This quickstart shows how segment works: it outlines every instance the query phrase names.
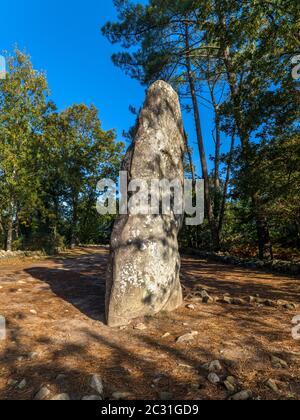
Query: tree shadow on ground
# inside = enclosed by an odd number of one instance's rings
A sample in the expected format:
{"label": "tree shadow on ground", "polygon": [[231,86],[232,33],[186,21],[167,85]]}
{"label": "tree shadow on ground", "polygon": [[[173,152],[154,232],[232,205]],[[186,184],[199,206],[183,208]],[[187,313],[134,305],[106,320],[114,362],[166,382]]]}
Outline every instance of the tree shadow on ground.
{"label": "tree shadow on ground", "polygon": [[55,268],[39,267],[30,268],[25,270],[32,277],[49,285],[52,291],[59,297],[70,303],[82,313],[94,320],[100,321],[104,322],[105,304],[105,282],[106,258],[97,254],[97,255],[80,256],[80,263],[76,260],[64,260],[60,261],[60,267]]}
{"label": "tree shadow on ground", "polygon": [[[60,299],[71,304],[81,312],[72,319],[64,313],[63,301],[59,304],[63,313],[58,313],[53,321],[47,318],[23,319],[21,313],[12,313],[8,319],[9,335],[6,346],[0,354],[3,368],[3,377],[19,381],[25,378],[28,384],[23,391],[9,386],[0,379],[0,399],[32,399],[42,385],[49,385],[53,394],[67,391],[74,400],[94,393],[89,386],[90,376],[97,372],[104,380],[106,399],[115,391],[129,391],[135,399],[159,399],[160,392],[172,392],[175,399],[225,399],[229,397],[223,385],[215,386],[207,382],[207,373],[202,369],[203,364],[218,358],[224,367],[224,374],[238,377],[241,389],[252,389],[257,397],[275,399],[300,391],[299,374],[299,355],[292,354],[293,344],[289,323],[292,316],[273,308],[242,307],[229,305],[199,305],[195,311],[180,310],[170,314],[162,314],[145,320],[148,329],[142,333],[129,327],[124,331],[106,328],[102,323],[104,311],[105,276],[107,253],[83,255],[78,259],[55,260],[56,266],[26,268],[25,272],[34,278],[47,284]],[[292,295],[297,291],[298,284],[290,279],[275,278],[275,287],[269,277],[260,272],[257,283],[239,283],[236,279],[220,278],[222,274],[229,274],[231,267],[209,264],[187,261],[183,257],[182,280],[186,287],[205,285],[217,294],[228,292],[242,294],[259,292],[271,298],[292,285]],[[182,345],[176,344],[176,337],[193,329],[199,330],[199,334],[192,343]],[[290,369],[277,371],[270,365],[270,354],[275,354],[288,362]],[[276,396],[262,384],[269,377],[279,380],[282,393]],[[37,347],[40,356],[30,361],[25,357]],[[66,380],[58,384],[57,375],[66,375]],[[171,336],[165,340],[161,338],[166,331],[171,331]],[[241,276],[240,270],[233,269],[233,276]],[[199,384],[199,390],[191,389],[194,383]],[[32,299],[40,298],[32,293]],[[24,354],[25,360],[17,360]]]}
{"label": "tree shadow on ground", "polygon": [[[216,296],[221,296],[227,293],[234,297],[259,296],[263,298],[275,300],[279,299],[288,300],[296,303],[300,301],[300,285],[292,278],[276,276],[265,273],[247,269],[243,270],[234,267],[205,262],[192,261],[183,257],[182,261],[181,274],[182,285],[187,291],[196,286],[205,287]],[[85,315],[94,320],[104,322],[105,306],[105,289],[108,254],[106,249],[103,254],[95,254],[81,255],[79,259],[56,260],[60,265],[54,268],[42,267],[35,267],[24,270],[27,274],[49,285],[52,291],[59,297],[70,303]],[[241,281],[241,276],[246,274],[247,280]]]}

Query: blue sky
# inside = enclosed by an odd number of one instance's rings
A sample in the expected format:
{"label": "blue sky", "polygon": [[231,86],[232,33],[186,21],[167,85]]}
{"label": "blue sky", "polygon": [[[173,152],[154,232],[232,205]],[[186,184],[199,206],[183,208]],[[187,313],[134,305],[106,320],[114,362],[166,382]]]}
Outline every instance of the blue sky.
{"label": "blue sky", "polygon": [[[12,0],[1,3],[0,50],[11,51],[15,45],[29,53],[31,57],[35,68],[46,72],[52,98],[61,110],[74,103],[95,104],[99,110],[101,120],[104,129],[116,128],[118,140],[122,140],[122,131],[127,129],[134,123],[134,117],[129,111],[129,105],[140,107],[144,99],[145,90],[138,82],[129,78],[119,69],[114,66],[111,60],[112,53],[119,50],[118,46],[113,46],[101,35],[100,28],[108,20],[112,20],[116,17],[112,0],[53,0],[49,1],[41,0]],[[213,153],[213,147],[211,143],[212,115],[207,109],[202,108],[202,120],[204,135],[207,140],[207,153]],[[195,132],[192,119],[190,115],[184,118],[194,152],[198,175],[202,175],[199,166],[199,158],[195,141]]]}

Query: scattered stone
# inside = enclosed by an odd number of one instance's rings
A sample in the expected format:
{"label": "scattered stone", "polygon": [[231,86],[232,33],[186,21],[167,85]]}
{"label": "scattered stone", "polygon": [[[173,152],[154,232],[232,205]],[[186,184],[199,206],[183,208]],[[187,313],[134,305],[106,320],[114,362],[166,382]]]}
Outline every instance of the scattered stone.
{"label": "scattered stone", "polygon": [[284,300],[277,300],[277,305],[280,306],[284,306],[288,304],[289,304],[289,302]]}
{"label": "scattered stone", "polygon": [[30,313],[34,315],[37,315],[37,311],[32,309],[31,311],[30,309]]}
{"label": "scattered stone", "polygon": [[145,324],[141,323],[139,324],[138,324],[133,328],[136,330],[143,331],[147,330],[147,326]]}
{"label": "scattered stone", "polygon": [[224,296],[223,298],[223,302],[228,304],[232,304],[233,302],[231,297],[229,296]]}
{"label": "scattered stone", "polygon": [[288,310],[293,310],[297,309],[297,306],[296,305],[292,303],[287,303],[289,304],[285,304],[283,307]]}
{"label": "scattered stone", "polygon": [[276,302],[269,299],[266,299],[264,302],[265,306],[270,307],[276,307],[278,306]]}
{"label": "scattered stone", "polygon": [[24,356],[19,356],[17,359],[18,362],[20,362],[24,361],[25,357],[24,359]]}
{"label": "scattered stone", "polygon": [[178,366],[182,368],[190,370],[194,370],[195,368],[193,366],[186,364],[179,364]]}
{"label": "scattered stone", "polygon": [[244,390],[232,396],[230,399],[234,401],[244,401],[248,400],[252,398],[252,392],[249,390]]}
{"label": "scattered stone", "polygon": [[163,339],[170,337],[172,335],[168,332],[166,333],[162,336],[162,340]]}
{"label": "scattered stone", "polygon": [[165,401],[169,401],[173,399],[173,393],[171,392],[161,392],[160,395],[160,400]]}
{"label": "scattered stone", "polygon": [[123,400],[131,396],[131,393],[127,392],[115,392],[112,394],[112,398],[115,400]]}
{"label": "scattered stone", "polygon": [[34,400],[43,400],[47,398],[50,394],[51,393],[49,389],[45,386],[41,388],[36,395],[35,394]]}
{"label": "scattered stone", "polygon": [[66,401],[70,400],[70,396],[66,393],[61,393],[63,394],[58,394],[54,396],[51,400],[58,401],[63,401],[68,400]]}
{"label": "scattered stone", "polygon": [[224,381],[224,385],[229,392],[232,393],[236,392],[236,382],[235,378],[230,376],[231,377],[226,377],[228,378]]}
{"label": "scattered stone", "polygon": [[288,366],[287,362],[275,356],[271,356],[271,361],[274,367],[278,369],[287,369],[288,367]]}
{"label": "scattered stone", "polygon": [[271,379],[269,379],[266,383],[266,384],[270,389],[276,393],[279,391],[279,390],[275,382]]}
{"label": "scattered stone", "polygon": [[91,379],[90,384],[91,388],[95,390],[99,395],[103,396],[104,393],[104,389],[102,380],[100,376],[96,374],[94,374]]}
{"label": "scattered stone", "polygon": [[98,395],[88,395],[90,396],[85,396],[81,399],[84,401],[99,401],[103,399]]}
{"label": "scattered stone", "polygon": [[206,290],[202,290],[200,293],[200,294],[202,298],[202,302],[205,303],[213,303],[214,301],[214,299],[208,294]]}
{"label": "scattered stone", "polygon": [[10,387],[15,387],[18,383],[18,381],[13,379],[9,379],[7,382],[7,385]]}
{"label": "scattered stone", "polygon": [[156,385],[164,378],[161,376],[158,377],[153,380],[153,384]]}
{"label": "scattered stone", "polygon": [[190,310],[195,310],[195,306],[192,304],[190,304],[185,307]]}
{"label": "scattered stone", "polygon": [[29,354],[28,357],[29,360],[32,360],[38,357],[38,353],[37,352],[33,352]]}
{"label": "scattered stone", "polygon": [[190,333],[188,333],[180,337],[175,341],[178,343],[183,343],[193,341],[194,339],[199,333],[195,331],[194,331]]}
{"label": "scattered stone", "polygon": [[216,385],[220,383],[220,379],[218,375],[215,373],[210,373],[208,377],[208,381],[213,384]]}
{"label": "scattered stone", "polygon": [[216,361],[212,361],[209,365],[208,369],[210,373],[217,373],[222,371],[223,369],[219,360],[214,360]]}
{"label": "scattered stone", "polygon": [[246,303],[247,302],[243,299],[239,298],[232,298],[232,304],[237,305],[245,305]]}
{"label": "scattered stone", "polygon": [[27,383],[26,379],[24,379],[20,382],[19,383],[16,388],[20,390],[22,390],[26,387]]}

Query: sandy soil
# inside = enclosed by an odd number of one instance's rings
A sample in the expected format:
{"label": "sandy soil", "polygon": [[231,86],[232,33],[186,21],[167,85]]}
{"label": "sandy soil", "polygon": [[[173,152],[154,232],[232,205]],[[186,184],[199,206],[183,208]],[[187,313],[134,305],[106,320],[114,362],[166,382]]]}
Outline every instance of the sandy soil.
{"label": "sandy soil", "polygon": [[[103,378],[106,398],[111,398],[112,393],[116,391],[132,393],[128,399],[159,399],[162,392],[170,392],[174,399],[227,399],[231,396],[222,383],[213,386],[207,379],[208,374],[203,365],[216,359],[220,361],[223,369],[219,374],[222,381],[228,376],[235,377],[238,384],[237,391],[251,389],[254,399],[300,399],[300,342],[291,338],[292,320],[300,312],[300,308],[293,310],[256,304],[228,305],[220,302],[206,304],[190,298],[186,300],[185,305],[173,313],[165,313],[143,320],[138,320],[124,329],[110,329],[104,325],[105,272],[107,261],[107,250],[103,248],[77,249],[56,259],[45,259],[2,262],[0,266],[0,314],[7,320],[7,339],[0,341],[0,399],[32,399],[44,384],[52,391],[49,397],[67,391],[72,399],[80,399],[85,395],[92,394],[89,384],[91,374],[98,374]],[[203,286],[214,299],[227,293],[234,297],[247,298],[251,295],[274,300],[282,299],[300,304],[300,283],[299,279],[221,265],[188,257],[182,257],[182,280],[186,296],[193,296],[189,292]],[[191,342],[179,344],[175,339],[193,330],[199,333]],[[273,367],[271,360],[274,355],[287,362],[288,368]],[[264,383],[271,378],[279,388],[278,392],[273,391]],[[26,386],[21,390],[10,382],[26,380]],[[141,321],[148,327],[144,332],[133,328]],[[185,307],[192,302],[195,310]]]}

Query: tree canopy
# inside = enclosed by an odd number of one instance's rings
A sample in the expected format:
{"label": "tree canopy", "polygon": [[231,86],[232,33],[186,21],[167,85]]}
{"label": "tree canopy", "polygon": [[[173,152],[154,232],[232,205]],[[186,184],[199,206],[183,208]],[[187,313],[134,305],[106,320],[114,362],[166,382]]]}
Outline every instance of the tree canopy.
{"label": "tree canopy", "polygon": [[8,60],[8,74],[6,79],[0,81],[0,211],[1,240],[4,247],[8,250],[15,248],[44,249],[49,252],[69,244],[73,246],[78,243],[96,243],[101,242],[102,237],[109,234],[105,232],[112,221],[99,216],[96,211],[96,184],[103,177],[116,178],[123,149],[122,143],[117,143],[114,130],[106,132],[102,129],[97,110],[94,106],[89,107],[83,104],[71,106],[67,109],[59,112],[49,98],[49,93],[45,75],[33,69],[29,56],[18,50]]}

